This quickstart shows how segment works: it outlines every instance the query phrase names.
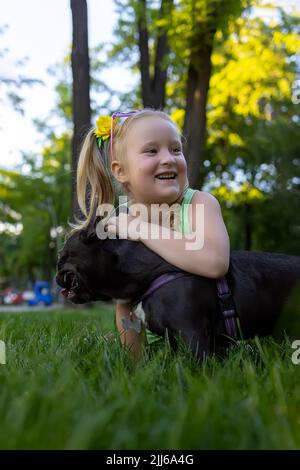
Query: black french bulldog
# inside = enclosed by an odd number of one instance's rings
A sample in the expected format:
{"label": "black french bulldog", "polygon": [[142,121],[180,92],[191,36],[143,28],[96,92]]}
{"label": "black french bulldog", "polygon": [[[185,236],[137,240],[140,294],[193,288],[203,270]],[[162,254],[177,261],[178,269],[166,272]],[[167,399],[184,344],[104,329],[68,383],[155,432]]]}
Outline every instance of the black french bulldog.
{"label": "black french bulldog", "polygon": [[[73,303],[83,303],[94,301],[107,301],[113,299],[121,299],[132,301],[139,298],[146,290],[153,280],[162,274],[181,271],[168,263],[141,243],[122,239],[99,239],[94,228],[77,231],[66,242],[62,250],[58,263],[56,281],[63,288],[62,293]],[[217,347],[230,345],[218,299],[215,280],[190,274],[164,285],[143,301],[142,306],[145,316],[146,325],[152,332],[162,336],[168,332],[171,342],[180,336],[200,361]],[[271,334],[277,319],[294,285],[300,278],[300,257],[280,254],[239,251],[232,251],[229,270],[226,277],[231,290],[244,339],[257,335],[261,337]]]}

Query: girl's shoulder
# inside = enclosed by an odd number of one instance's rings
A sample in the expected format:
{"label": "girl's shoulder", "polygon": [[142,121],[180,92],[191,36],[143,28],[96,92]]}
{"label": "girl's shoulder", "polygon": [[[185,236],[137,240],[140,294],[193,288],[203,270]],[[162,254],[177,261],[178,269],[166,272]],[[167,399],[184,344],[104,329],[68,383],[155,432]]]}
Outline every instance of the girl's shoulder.
{"label": "girl's shoulder", "polygon": [[180,218],[180,232],[187,234],[191,234],[193,229],[195,230],[195,221],[197,218],[198,214],[197,212],[200,206],[205,210],[206,214],[211,212],[220,211],[220,206],[218,200],[211,194],[207,192],[198,190],[192,188],[188,188],[185,192],[182,199],[181,203]]}
{"label": "girl's shoulder", "polygon": [[183,204],[192,203],[193,205],[199,203],[206,204],[214,206],[219,206],[219,202],[218,202],[217,198],[210,193],[205,191],[201,191],[196,189],[188,188],[183,197],[182,202]]}

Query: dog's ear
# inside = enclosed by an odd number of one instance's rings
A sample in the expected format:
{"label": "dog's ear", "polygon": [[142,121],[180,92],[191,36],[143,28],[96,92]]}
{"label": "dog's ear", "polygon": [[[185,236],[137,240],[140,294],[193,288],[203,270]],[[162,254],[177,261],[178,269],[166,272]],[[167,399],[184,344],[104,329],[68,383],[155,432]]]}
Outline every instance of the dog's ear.
{"label": "dog's ear", "polygon": [[101,224],[101,217],[97,216],[88,226],[80,231],[80,238],[83,242],[87,244],[92,242],[97,238],[97,227],[100,222]]}
{"label": "dog's ear", "polygon": [[139,274],[148,271],[153,271],[162,266],[163,263],[167,263],[158,255],[143,245],[143,243],[121,239],[107,239],[104,241],[103,248],[107,251],[113,253],[117,256],[120,269],[124,274]]}
{"label": "dog's ear", "polygon": [[[80,236],[81,240],[85,243],[89,243],[93,241],[97,238],[102,240],[107,238],[105,234],[106,230],[107,215],[99,215],[98,211],[100,206],[93,208],[93,215],[90,223],[85,229],[81,230]],[[128,212],[128,208],[124,206],[121,206],[116,209],[116,215],[122,212]],[[111,212],[109,216],[113,215]]]}

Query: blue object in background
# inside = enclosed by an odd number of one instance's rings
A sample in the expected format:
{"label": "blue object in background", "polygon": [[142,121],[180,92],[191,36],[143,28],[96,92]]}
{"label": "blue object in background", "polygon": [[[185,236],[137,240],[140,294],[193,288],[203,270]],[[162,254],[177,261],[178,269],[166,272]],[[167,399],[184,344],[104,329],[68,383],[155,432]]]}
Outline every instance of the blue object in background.
{"label": "blue object in background", "polygon": [[42,281],[40,281],[35,283],[34,288],[34,296],[32,299],[28,300],[28,305],[33,305],[31,306],[37,305],[40,303],[44,303],[45,306],[48,306],[52,304],[53,300],[53,298],[50,290],[50,286],[48,282]]}

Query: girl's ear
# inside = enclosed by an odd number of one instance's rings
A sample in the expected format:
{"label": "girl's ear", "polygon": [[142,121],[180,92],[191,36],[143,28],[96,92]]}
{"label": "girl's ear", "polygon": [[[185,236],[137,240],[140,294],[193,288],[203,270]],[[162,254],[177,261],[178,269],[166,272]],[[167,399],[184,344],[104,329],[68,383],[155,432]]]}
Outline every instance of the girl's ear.
{"label": "girl's ear", "polygon": [[115,160],[111,164],[111,170],[113,175],[120,183],[124,183],[128,182],[128,177],[122,166],[119,162]]}

